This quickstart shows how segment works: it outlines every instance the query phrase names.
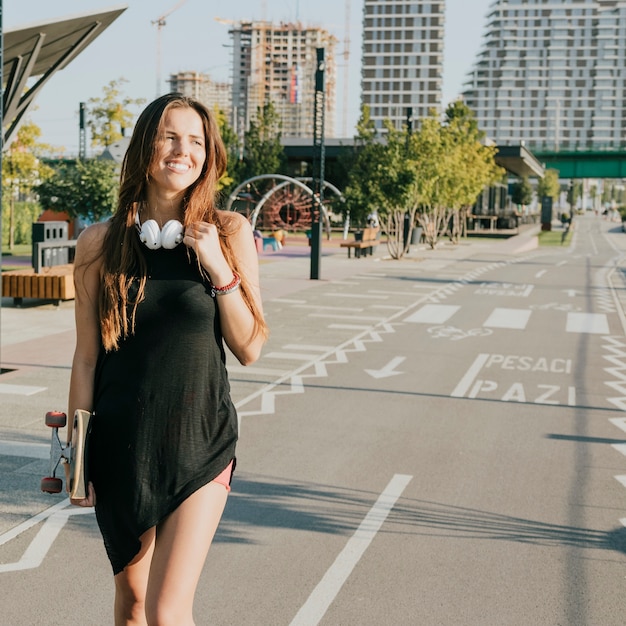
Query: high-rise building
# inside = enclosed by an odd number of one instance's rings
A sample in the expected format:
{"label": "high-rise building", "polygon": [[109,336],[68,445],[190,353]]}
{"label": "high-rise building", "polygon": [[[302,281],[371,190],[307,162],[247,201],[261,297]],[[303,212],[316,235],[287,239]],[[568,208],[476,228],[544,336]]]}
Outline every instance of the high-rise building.
{"label": "high-rise building", "polygon": [[206,74],[194,71],[186,71],[170,75],[169,80],[170,91],[181,93],[186,96],[191,97],[203,103],[212,110],[217,106],[226,116],[229,120],[232,114],[231,97],[231,84],[226,82],[215,82]]}
{"label": "high-rise building", "polygon": [[362,64],[362,104],[367,105],[377,127],[382,128],[384,119],[390,119],[396,128],[401,128],[410,114],[416,120],[430,115],[432,110],[441,111],[442,91],[444,25],[445,0],[364,0]]}
{"label": "high-rise building", "polygon": [[232,125],[239,133],[248,128],[258,109],[268,102],[273,103],[282,121],[282,136],[287,137],[312,137],[313,131],[316,60],[316,48],[325,48],[325,136],[334,137],[336,86],[335,38],[324,29],[307,27],[299,23],[286,23],[274,24],[264,21],[234,23],[230,31],[233,46]]}
{"label": "high-rise building", "polygon": [[464,100],[475,113],[480,127],[499,144],[518,143],[523,140],[532,150],[555,150],[623,148],[626,142],[626,120],[623,114],[626,96],[626,0],[495,0],[489,10],[483,44],[464,92]]}

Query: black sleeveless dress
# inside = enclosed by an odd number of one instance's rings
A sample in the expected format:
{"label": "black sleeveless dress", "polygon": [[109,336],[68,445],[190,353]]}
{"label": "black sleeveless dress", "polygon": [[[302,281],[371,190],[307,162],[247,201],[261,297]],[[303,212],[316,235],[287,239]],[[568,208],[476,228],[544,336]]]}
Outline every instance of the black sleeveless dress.
{"label": "black sleeveless dress", "polygon": [[143,250],[149,268],[144,300],[137,309],[135,333],[121,343],[117,351],[100,354],[95,379],[93,424],[89,442],[90,475],[96,492],[96,515],[114,574],[120,573],[140,550],[139,537],[173,511],[192,493],[218,476],[234,458],[237,438],[237,414],[231,399],[217,305],[199,271],[196,259],[183,244],[172,250]]}

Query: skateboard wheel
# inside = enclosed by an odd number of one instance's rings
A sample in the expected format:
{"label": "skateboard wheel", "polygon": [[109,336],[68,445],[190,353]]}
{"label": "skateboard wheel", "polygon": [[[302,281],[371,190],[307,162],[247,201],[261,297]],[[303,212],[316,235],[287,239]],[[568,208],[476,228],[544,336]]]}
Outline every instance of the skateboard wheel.
{"label": "skateboard wheel", "polygon": [[62,491],[63,485],[61,478],[51,477],[44,477],[41,481],[41,491],[48,493],[59,493]]}
{"label": "skateboard wheel", "polygon": [[66,414],[62,412],[56,411],[50,411],[46,413],[45,420],[45,424],[50,427],[54,427],[59,428],[65,427],[67,420]]}

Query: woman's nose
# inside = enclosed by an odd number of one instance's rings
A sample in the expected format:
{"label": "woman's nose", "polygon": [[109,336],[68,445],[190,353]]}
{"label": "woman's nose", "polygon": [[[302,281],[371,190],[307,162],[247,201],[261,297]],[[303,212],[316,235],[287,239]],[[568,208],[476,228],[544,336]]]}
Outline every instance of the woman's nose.
{"label": "woman's nose", "polygon": [[189,151],[189,142],[188,142],[184,140],[179,140],[175,142],[174,148],[175,154],[186,155]]}

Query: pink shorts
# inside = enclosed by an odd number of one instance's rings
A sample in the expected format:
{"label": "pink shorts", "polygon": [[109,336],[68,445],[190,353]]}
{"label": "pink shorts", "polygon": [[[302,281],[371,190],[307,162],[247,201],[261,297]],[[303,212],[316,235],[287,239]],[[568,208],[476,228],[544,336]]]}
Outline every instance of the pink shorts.
{"label": "pink shorts", "polygon": [[234,460],[229,463],[229,464],[212,482],[218,483],[222,485],[230,492],[231,488],[230,485],[232,477],[234,470]]}

